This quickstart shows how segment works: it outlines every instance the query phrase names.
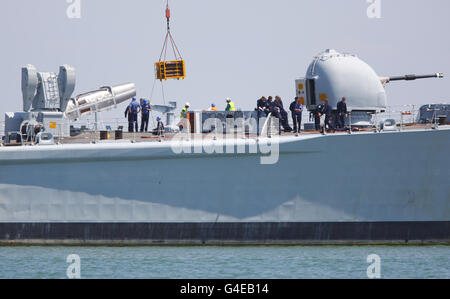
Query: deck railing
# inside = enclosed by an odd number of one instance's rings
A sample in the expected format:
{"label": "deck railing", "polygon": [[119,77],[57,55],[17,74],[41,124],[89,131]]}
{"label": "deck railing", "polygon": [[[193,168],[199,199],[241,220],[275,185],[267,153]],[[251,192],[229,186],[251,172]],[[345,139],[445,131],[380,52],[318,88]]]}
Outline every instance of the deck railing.
{"label": "deck railing", "polygon": [[[71,128],[72,133],[75,132],[89,132],[87,142],[94,142],[99,140],[99,131],[111,131],[121,130],[124,132],[128,132],[128,122],[126,118],[103,118],[99,117],[96,122],[93,116],[91,116],[74,122],[66,121],[55,125],[50,122],[43,125],[51,131],[56,135],[62,136],[61,131],[67,131],[67,128]],[[419,118],[420,108],[424,105],[415,105],[395,105],[387,107],[385,112],[372,115],[372,125],[377,126],[382,119],[394,119],[401,127],[418,122]],[[307,110],[303,112],[302,124],[311,123],[310,114]],[[152,131],[156,126],[156,117],[150,116],[149,123],[149,130]],[[0,138],[3,138],[5,134],[5,121],[0,119]],[[288,112],[290,125],[293,123],[289,110]],[[136,134],[133,134],[133,141],[137,140]],[[138,120],[138,126],[140,130],[140,117]],[[59,141],[57,137],[55,141]],[[244,112],[244,117],[246,117]]]}

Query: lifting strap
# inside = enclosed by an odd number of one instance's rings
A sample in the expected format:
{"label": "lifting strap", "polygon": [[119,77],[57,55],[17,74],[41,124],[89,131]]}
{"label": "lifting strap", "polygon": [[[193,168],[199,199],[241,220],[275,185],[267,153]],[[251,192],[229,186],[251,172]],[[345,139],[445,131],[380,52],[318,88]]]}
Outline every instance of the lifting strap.
{"label": "lifting strap", "polygon": [[[174,40],[170,30],[170,24],[171,12],[169,6],[169,0],[167,0],[165,15],[167,22],[167,31],[159,59],[159,63],[156,63],[157,76],[155,76],[155,81],[154,81],[151,93],[151,97],[152,99],[155,86],[156,80],[160,79],[161,83],[162,94],[164,105],[165,103],[165,94],[163,82],[163,77],[166,81],[168,77],[169,78],[174,78],[178,79],[180,78],[184,79],[185,74],[184,65],[184,61],[182,60],[182,56]],[[169,42],[176,60],[175,61],[166,62],[167,55],[167,51],[169,47]],[[161,73],[165,74],[162,77]]]}
{"label": "lifting strap", "polygon": [[[182,57],[180,52],[172,36],[170,29],[170,22],[171,14],[169,6],[169,1],[167,0],[166,12],[167,26],[167,34],[166,34],[159,60],[159,62],[164,61],[166,61],[168,45],[169,41],[175,57],[175,60],[182,60]],[[163,56],[164,54],[164,58],[163,60]]]}

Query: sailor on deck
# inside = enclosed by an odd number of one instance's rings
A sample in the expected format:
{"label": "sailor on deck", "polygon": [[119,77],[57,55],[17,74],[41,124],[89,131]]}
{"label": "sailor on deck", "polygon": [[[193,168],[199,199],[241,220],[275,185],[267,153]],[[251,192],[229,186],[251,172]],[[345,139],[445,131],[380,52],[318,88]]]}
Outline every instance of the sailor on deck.
{"label": "sailor on deck", "polygon": [[344,96],[341,101],[337,103],[337,118],[338,128],[342,129],[345,128],[345,118],[347,115],[348,114],[346,102],[346,98]]}
{"label": "sailor on deck", "polygon": [[267,102],[268,100],[268,104],[269,108],[273,105],[273,97],[271,96],[269,96]]}
{"label": "sailor on deck", "polygon": [[266,97],[262,96],[257,102],[257,106],[255,110],[258,111],[258,120],[263,114],[264,113],[266,117],[270,112],[270,107]]}
{"label": "sailor on deck", "polygon": [[163,136],[164,134],[165,128],[163,123],[161,117],[158,116],[156,120],[157,120],[157,126],[153,133],[155,135],[159,136]]}
{"label": "sailor on deck", "polygon": [[128,117],[128,125],[129,123],[128,130],[130,132],[134,132],[134,128],[137,133],[138,131],[138,122],[137,124],[138,118],[138,114],[140,110],[140,106],[135,97],[133,97],[132,101],[127,107],[125,111],[125,117],[129,116]]}
{"label": "sailor on deck", "polygon": [[320,129],[320,121],[322,113],[323,108],[323,104],[320,104],[316,106],[313,113],[314,116],[315,128],[318,132]]}
{"label": "sailor on deck", "polygon": [[325,130],[335,130],[334,126],[331,120],[332,120],[332,109],[331,105],[329,105],[327,101],[323,105],[322,114],[326,115],[325,116]]}
{"label": "sailor on deck", "polygon": [[151,104],[145,99],[141,99],[141,123],[140,132],[147,132],[148,130],[149,116],[151,109]]}
{"label": "sailor on deck", "polygon": [[296,134],[300,133],[301,129],[302,115],[303,110],[303,106],[299,97],[297,97],[296,96],[295,101],[292,102],[290,106],[290,110],[292,114],[292,117],[294,125],[294,133]]}
{"label": "sailor on deck", "polygon": [[280,97],[276,96],[274,101],[271,106],[271,111],[273,115],[274,116],[280,120],[281,124],[282,125],[285,132],[292,132],[292,128],[289,126],[288,119],[288,115],[286,111],[284,109],[283,104]]}

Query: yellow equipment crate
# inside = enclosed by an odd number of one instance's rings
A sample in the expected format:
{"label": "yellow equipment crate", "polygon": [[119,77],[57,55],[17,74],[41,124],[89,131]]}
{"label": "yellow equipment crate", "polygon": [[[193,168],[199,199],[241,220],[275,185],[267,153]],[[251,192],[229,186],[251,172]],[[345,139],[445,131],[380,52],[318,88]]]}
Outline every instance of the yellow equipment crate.
{"label": "yellow equipment crate", "polygon": [[175,61],[163,61],[155,63],[156,74],[156,78],[160,80],[175,79],[184,79],[185,77],[185,61],[183,60],[177,60]]}

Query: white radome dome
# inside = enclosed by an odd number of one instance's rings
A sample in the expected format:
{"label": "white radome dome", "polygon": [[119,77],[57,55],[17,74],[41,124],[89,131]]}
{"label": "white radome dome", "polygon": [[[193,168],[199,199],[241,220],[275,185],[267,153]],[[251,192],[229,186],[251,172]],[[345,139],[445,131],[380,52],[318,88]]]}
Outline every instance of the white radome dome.
{"label": "white radome dome", "polygon": [[332,49],[328,49],[316,57],[307,69],[306,79],[315,79],[315,90],[316,102],[319,103],[326,97],[330,105],[335,109],[338,102],[345,96],[347,104],[349,110],[373,111],[385,110],[387,104],[385,90],[376,72],[367,64],[354,55],[348,54],[342,54]]}

